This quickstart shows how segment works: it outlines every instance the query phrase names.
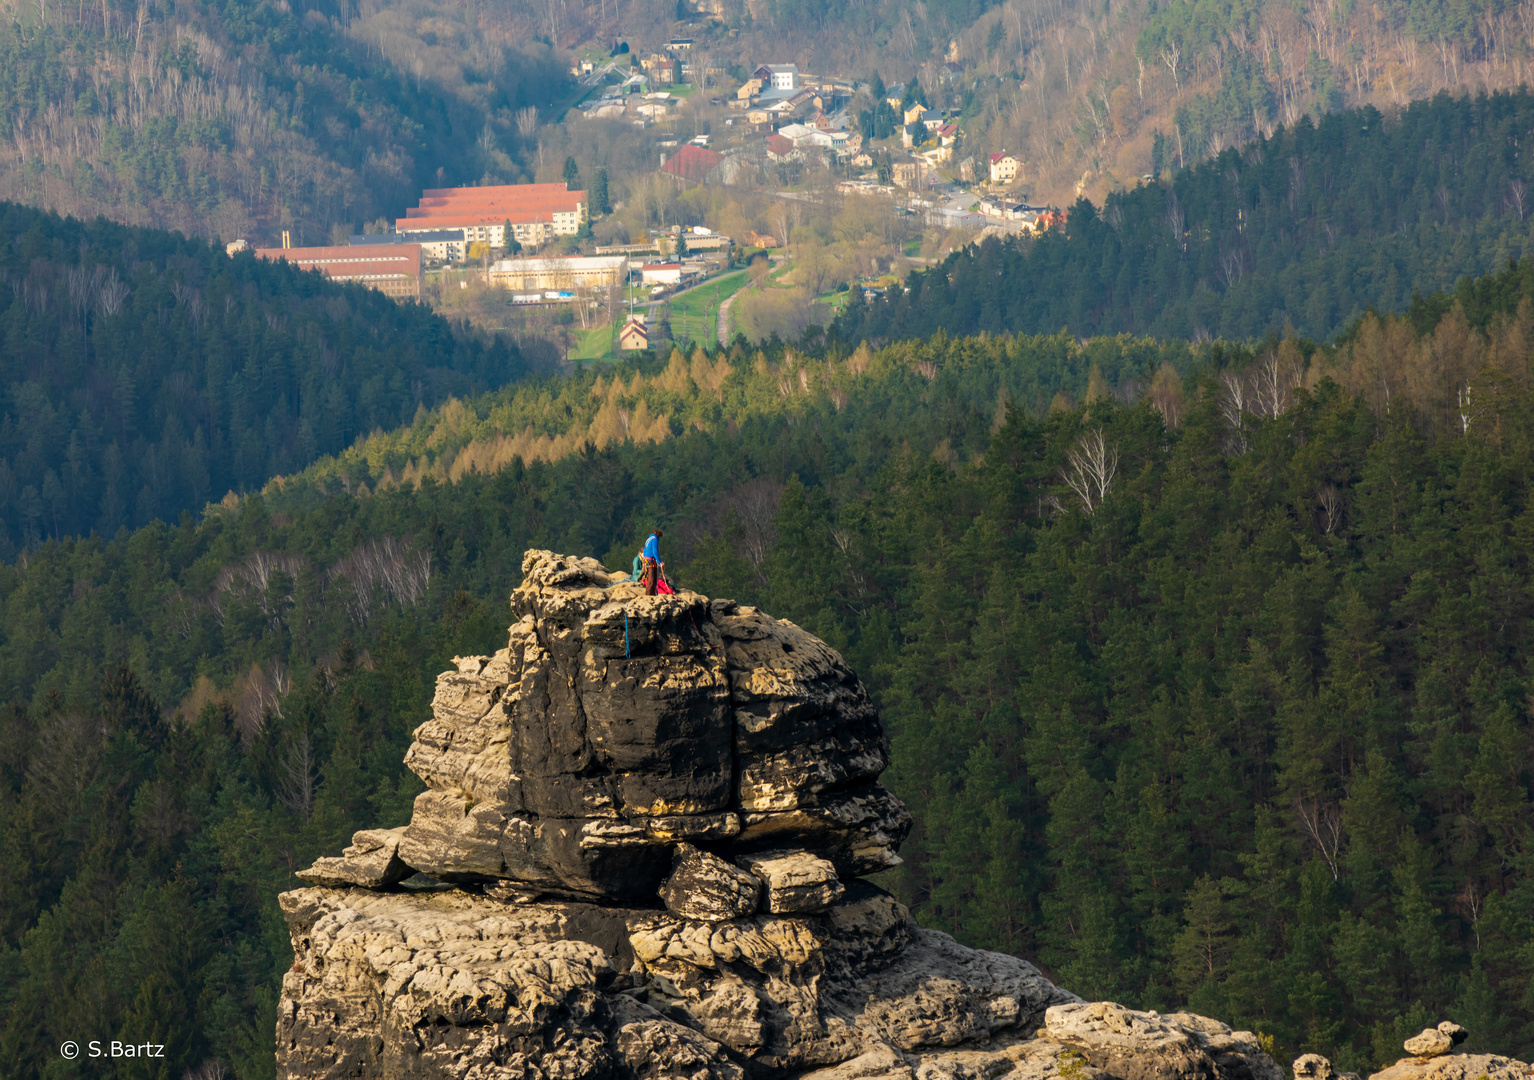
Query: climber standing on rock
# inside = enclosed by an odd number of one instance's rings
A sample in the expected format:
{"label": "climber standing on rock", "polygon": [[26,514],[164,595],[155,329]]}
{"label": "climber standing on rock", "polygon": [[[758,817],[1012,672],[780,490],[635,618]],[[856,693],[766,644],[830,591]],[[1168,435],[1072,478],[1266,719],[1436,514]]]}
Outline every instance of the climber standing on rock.
{"label": "climber standing on rock", "polygon": [[659,556],[659,541],[663,534],[663,529],[657,528],[648,537],[642,551],[643,564],[642,577],[646,595],[657,595],[663,565]]}

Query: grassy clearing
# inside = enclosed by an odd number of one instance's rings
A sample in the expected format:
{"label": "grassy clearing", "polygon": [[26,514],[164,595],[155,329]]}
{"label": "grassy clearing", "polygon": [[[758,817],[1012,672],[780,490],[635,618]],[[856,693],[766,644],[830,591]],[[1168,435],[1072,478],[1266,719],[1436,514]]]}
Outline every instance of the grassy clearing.
{"label": "grassy clearing", "polygon": [[570,359],[587,361],[592,360],[613,359],[615,350],[614,323],[608,322],[577,333],[576,341],[570,352]]}
{"label": "grassy clearing", "polygon": [[717,313],[719,305],[748,282],[747,271],[741,270],[718,278],[670,300],[668,307],[672,333],[675,338],[693,341],[714,341],[717,337]]}
{"label": "grassy clearing", "polygon": [[849,295],[846,289],[821,295],[816,298],[814,303],[828,307],[834,313],[839,313],[847,304]]}

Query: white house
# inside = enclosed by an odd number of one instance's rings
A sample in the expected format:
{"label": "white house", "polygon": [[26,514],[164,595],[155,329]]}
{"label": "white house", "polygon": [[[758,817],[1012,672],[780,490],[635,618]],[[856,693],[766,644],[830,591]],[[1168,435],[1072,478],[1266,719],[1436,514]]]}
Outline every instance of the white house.
{"label": "white house", "polygon": [[991,154],[989,160],[990,183],[1012,183],[1017,179],[1021,166],[1021,160],[1008,152],[1004,151],[998,154]]}
{"label": "white house", "polygon": [[799,74],[796,64],[787,65],[763,65],[753,72],[753,77],[762,79],[764,91],[769,88],[773,91],[793,91],[799,87]]}

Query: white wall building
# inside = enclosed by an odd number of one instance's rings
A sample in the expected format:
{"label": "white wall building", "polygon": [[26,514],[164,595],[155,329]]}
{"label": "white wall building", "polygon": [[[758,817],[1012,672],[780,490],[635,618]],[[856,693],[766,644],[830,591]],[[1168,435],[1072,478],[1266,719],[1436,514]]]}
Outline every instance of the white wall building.
{"label": "white wall building", "polygon": [[628,273],[628,258],[620,256],[578,256],[555,258],[503,259],[492,264],[489,273],[491,283],[512,290],[569,290],[579,288],[602,288],[623,283]]}

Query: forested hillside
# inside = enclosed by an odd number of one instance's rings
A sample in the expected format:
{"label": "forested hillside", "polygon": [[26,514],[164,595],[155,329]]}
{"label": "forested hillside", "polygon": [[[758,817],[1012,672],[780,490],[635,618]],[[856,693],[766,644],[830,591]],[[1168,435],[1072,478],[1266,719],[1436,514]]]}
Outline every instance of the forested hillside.
{"label": "forested hillside", "polygon": [[1105,5],[1084,0],[932,0],[919,4],[890,4],[869,0],[572,0],[557,5],[513,7],[533,27],[564,45],[621,38],[654,43],[676,33],[695,38],[694,56],[713,65],[752,67],[773,57],[819,74],[836,73],[868,79],[876,72],[891,86],[918,79],[930,105],[962,110],[964,135],[958,157],[1010,149],[1024,158],[1023,181],[1036,201],[1067,205],[1082,193],[1097,201],[1159,167],[1189,165],[1299,119],[1368,104],[1386,112],[1443,91],[1459,94],[1512,89],[1529,80],[1528,41],[1534,31],[1534,8],[1501,0],[1465,0],[1452,4],[1402,0],[1367,5],[1265,0],[1235,4],[1219,0],[1131,0]]}
{"label": "forested hillside", "polygon": [[[321,493],[348,473],[334,464],[285,489],[106,541],[46,542],[0,574],[0,847],[0,1054],[18,1074],[40,1074],[63,1038],[145,1036],[168,1045],[167,1076],[216,1058],[242,1077],[270,1076],[276,984],[290,954],[273,895],[319,852],[338,850],[353,827],[403,821],[418,786],[399,759],[449,656],[496,647],[524,548],[541,545],[625,562],[650,526],[666,524],[669,562],[683,584],[761,604],[838,644],[874,690],[894,737],[892,782],[922,822],[891,882],[927,924],[1038,959],[1080,993],[1165,1009],[1184,1002],[1275,1037],[1279,1055],[1314,1049],[1353,1069],[1393,1058],[1402,1035],[1447,1012],[1466,1023],[1476,1044],[1526,1055],[1534,1046],[1530,804],[1528,517],[1534,427],[1526,364],[1534,334],[1534,263],[1389,318],[1363,320],[1335,350],[1284,340],[1258,353],[1102,342],[1090,357],[1059,340],[952,339],[808,359],[780,348],[688,369],[678,396],[734,403],[768,388],[742,419],[670,425],[660,441],[625,440],[439,481],[435,462],[366,494]],[[564,388],[529,384],[498,406],[554,420],[598,386],[586,373]],[[1087,400],[1080,410],[998,397],[1021,380],[1058,384]],[[473,402],[432,429],[466,453]],[[665,378],[659,365],[623,373],[624,388]]]}
{"label": "forested hillside", "polygon": [[413,303],[400,304],[361,286],[340,286],[294,268],[171,234],[97,221],[89,224],[0,203],[0,334],[0,556],[46,537],[115,531],[201,508],[232,490],[256,489],[274,474],[304,467],[322,454],[336,453],[370,430],[394,428],[447,396],[499,387],[523,373],[516,349],[455,335],[446,321]]}
{"label": "forested hillside", "polygon": [[494,177],[509,183],[521,178],[537,143],[517,130],[516,110],[546,107],[568,82],[565,67],[547,46],[524,42],[481,10],[342,2],[298,4],[224,0],[199,6],[150,1],[135,7],[105,2],[98,5],[9,4],[0,36],[0,196],[84,217],[102,214],[128,223],[174,228],[205,237],[275,241],[279,229],[291,229],[298,243],[326,243],[334,226],[347,233],[379,216],[396,217],[424,186]]}
{"label": "forested hillside", "polygon": [[[964,27],[945,22],[937,5],[890,9],[894,24],[886,35],[825,35],[827,51],[850,39],[856,49],[879,43],[885,80],[918,75],[925,86],[964,108],[966,148],[981,154],[1009,148],[1025,157],[1024,179],[1035,199],[1067,205],[1080,193],[1100,202],[1107,193],[1133,186],[1143,174],[1189,165],[1311,116],[1367,105],[1389,112],[1440,92],[1465,94],[1517,88],[1530,77],[1526,50],[1534,9],[1497,0],[1445,4],[1407,0],[1376,4],[1135,0],[1108,6],[1069,1],[1007,0]],[[954,80],[941,65],[944,38],[964,73]],[[927,54],[922,46],[933,38],[940,47]]]}
{"label": "forested hillside", "polygon": [[1529,186],[1533,172],[1518,148],[1534,129],[1534,95],[1522,90],[1469,99],[1440,96],[1388,117],[1370,108],[1334,114],[1313,125],[1308,117],[1240,150],[1230,150],[1167,181],[1109,197],[1100,208],[1082,200],[1072,207],[1067,226],[1034,240],[990,241],[961,250],[934,269],[912,275],[908,288],[863,306],[860,290],[833,329],[844,341],[924,337],[941,327],[951,333],[1047,333],[1066,327],[1077,336],[1131,331],[1159,336],[1253,338],[1283,331],[1286,325],[1315,338],[1328,339],[1367,310],[1402,310],[1415,293],[1447,288],[1462,276],[1487,272],[1529,252],[1534,206]]}
{"label": "forested hillside", "polygon": [[[1200,348],[1122,336],[1081,342],[1058,334],[1031,338],[948,338],[944,335],[875,352],[867,347],[804,353],[778,344],[769,353],[737,345],[709,356],[698,346],[688,359],[675,347],[668,357],[601,374],[583,372],[572,379],[517,386],[419,413],[407,428],[375,433],[294,476],[277,478],[264,489],[274,506],[302,507],[332,491],[419,484],[425,478],[454,482],[473,473],[495,473],[515,460],[551,462],[613,445],[658,443],[692,430],[724,435],[746,422],[804,416],[828,396],[843,425],[872,432],[881,417],[907,440],[945,447],[940,453],[958,458],[982,452],[987,432],[970,424],[973,416],[1001,417],[1009,406],[1036,412],[1083,395],[1105,394],[1108,385],[1145,386],[1163,366],[1183,371],[1199,356],[1247,355],[1248,350],[1219,343]],[[941,368],[946,376],[940,385],[927,386]]]}

